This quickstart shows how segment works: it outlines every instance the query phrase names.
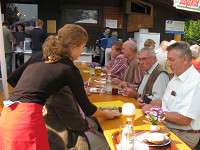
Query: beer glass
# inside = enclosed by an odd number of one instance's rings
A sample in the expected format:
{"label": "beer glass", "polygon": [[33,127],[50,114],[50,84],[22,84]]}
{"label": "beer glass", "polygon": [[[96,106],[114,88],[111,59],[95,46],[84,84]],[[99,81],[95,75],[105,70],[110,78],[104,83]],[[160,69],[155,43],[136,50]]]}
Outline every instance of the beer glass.
{"label": "beer glass", "polygon": [[123,106],[122,110],[122,114],[123,124],[125,125],[127,121],[127,118],[131,117],[132,119],[132,124],[134,124],[135,112],[135,105],[132,103],[125,103]]}
{"label": "beer glass", "polygon": [[97,77],[101,77],[101,75],[102,71],[101,66],[95,66],[95,74]]}

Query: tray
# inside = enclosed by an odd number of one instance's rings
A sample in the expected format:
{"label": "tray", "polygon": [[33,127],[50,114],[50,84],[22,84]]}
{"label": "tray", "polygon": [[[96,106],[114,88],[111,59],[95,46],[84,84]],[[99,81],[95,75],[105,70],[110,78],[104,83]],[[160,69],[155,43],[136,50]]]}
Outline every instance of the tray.
{"label": "tray", "polygon": [[[178,149],[174,143],[173,142],[173,141],[167,145],[163,146],[149,146],[149,150],[178,150]],[[119,131],[115,132],[112,134],[112,139],[115,149],[116,150],[117,150],[117,149],[116,145],[120,143],[120,140]],[[147,132],[150,130],[136,130],[136,134],[143,132]]]}

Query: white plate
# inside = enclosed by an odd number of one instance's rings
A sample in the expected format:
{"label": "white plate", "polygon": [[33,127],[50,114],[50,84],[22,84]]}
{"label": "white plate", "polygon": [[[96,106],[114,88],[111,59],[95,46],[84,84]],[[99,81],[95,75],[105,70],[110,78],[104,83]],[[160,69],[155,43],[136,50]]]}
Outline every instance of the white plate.
{"label": "white plate", "polygon": [[106,76],[106,73],[101,73],[101,77]]}
{"label": "white plate", "polygon": [[93,93],[99,93],[100,92],[100,88],[96,88],[92,87],[91,89],[90,87],[90,92]]}
{"label": "white plate", "polygon": [[98,80],[94,80],[94,81],[99,83],[104,84],[106,83],[106,81]]}
{"label": "white plate", "polygon": [[136,136],[136,140],[142,143],[144,143],[148,145],[149,146],[165,146],[171,143],[171,138],[168,138],[170,139],[163,141],[165,142],[161,144],[157,144],[149,143],[150,144],[143,142],[146,138],[147,139],[149,132],[141,132],[139,133],[138,133],[134,136]]}

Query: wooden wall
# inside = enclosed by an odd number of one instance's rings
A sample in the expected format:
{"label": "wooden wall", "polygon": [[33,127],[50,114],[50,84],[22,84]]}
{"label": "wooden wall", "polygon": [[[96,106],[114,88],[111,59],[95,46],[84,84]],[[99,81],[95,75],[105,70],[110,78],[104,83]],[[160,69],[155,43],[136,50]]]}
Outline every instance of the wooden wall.
{"label": "wooden wall", "polygon": [[[119,36],[124,41],[129,38],[133,38],[133,32],[128,32],[128,26],[134,25],[135,20],[129,21],[128,18],[128,14],[123,13],[126,0],[92,0],[94,1],[88,0],[47,0],[49,1],[43,0],[2,0],[3,6],[4,6],[2,11],[5,11],[5,2],[14,2],[29,3],[33,2],[38,3],[38,11],[39,18],[45,21],[50,20],[56,20],[57,26],[57,30],[65,24],[68,23],[62,17],[65,8],[73,7],[88,8],[86,7],[94,8],[98,8],[100,16],[99,17],[99,23],[96,25],[79,24],[82,26],[88,31],[89,35],[89,41],[87,45],[91,46],[95,45],[95,41],[99,35],[103,30],[105,19],[110,15],[106,13],[109,12],[110,7],[113,10],[109,13],[114,15],[112,18],[116,17],[122,25],[122,29],[117,29]],[[152,3],[154,7],[153,22],[153,27],[148,30],[151,32],[157,32],[161,33],[161,40],[170,40],[174,38],[174,35],[169,34],[165,34],[165,20],[177,20],[193,19],[190,14],[186,11],[179,10],[175,10],[172,5],[165,5],[158,0],[144,0],[142,1]],[[118,13],[111,13],[113,11],[117,11],[113,8],[118,9]],[[118,15],[121,8],[121,13],[120,20]],[[142,16],[140,20],[146,20]],[[47,27],[45,23],[45,28]]]}
{"label": "wooden wall", "polygon": [[164,7],[162,7],[158,5],[154,5],[154,24],[153,28],[149,29],[150,32],[157,32],[161,34],[161,39],[160,41],[166,40],[170,40],[174,39],[174,34],[166,34],[165,31],[165,21],[168,20],[183,21],[187,20],[189,16],[186,14],[180,13],[176,11],[171,10]]}

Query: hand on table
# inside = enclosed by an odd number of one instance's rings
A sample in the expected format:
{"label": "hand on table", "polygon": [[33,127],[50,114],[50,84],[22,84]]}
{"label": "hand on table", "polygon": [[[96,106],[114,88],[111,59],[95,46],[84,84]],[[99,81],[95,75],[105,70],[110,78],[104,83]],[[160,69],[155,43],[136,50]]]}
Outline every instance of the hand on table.
{"label": "hand on table", "polygon": [[153,106],[149,104],[145,104],[142,108],[142,111],[145,115],[146,113],[144,112],[151,110],[149,109],[153,107]]}
{"label": "hand on table", "polygon": [[114,84],[119,85],[122,81],[121,80],[117,78],[113,78],[113,82]]}
{"label": "hand on table", "polygon": [[138,98],[137,100],[139,108],[142,108],[145,104],[141,98]]}
{"label": "hand on table", "polygon": [[122,95],[126,97],[132,97],[137,99],[139,95],[136,91],[135,89],[129,87],[125,87],[123,91]]}
{"label": "hand on table", "polygon": [[116,117],[120,115],[116,112],[108,111],[103,111],[104,115],[104,118],[109,119],[114,119]]}

